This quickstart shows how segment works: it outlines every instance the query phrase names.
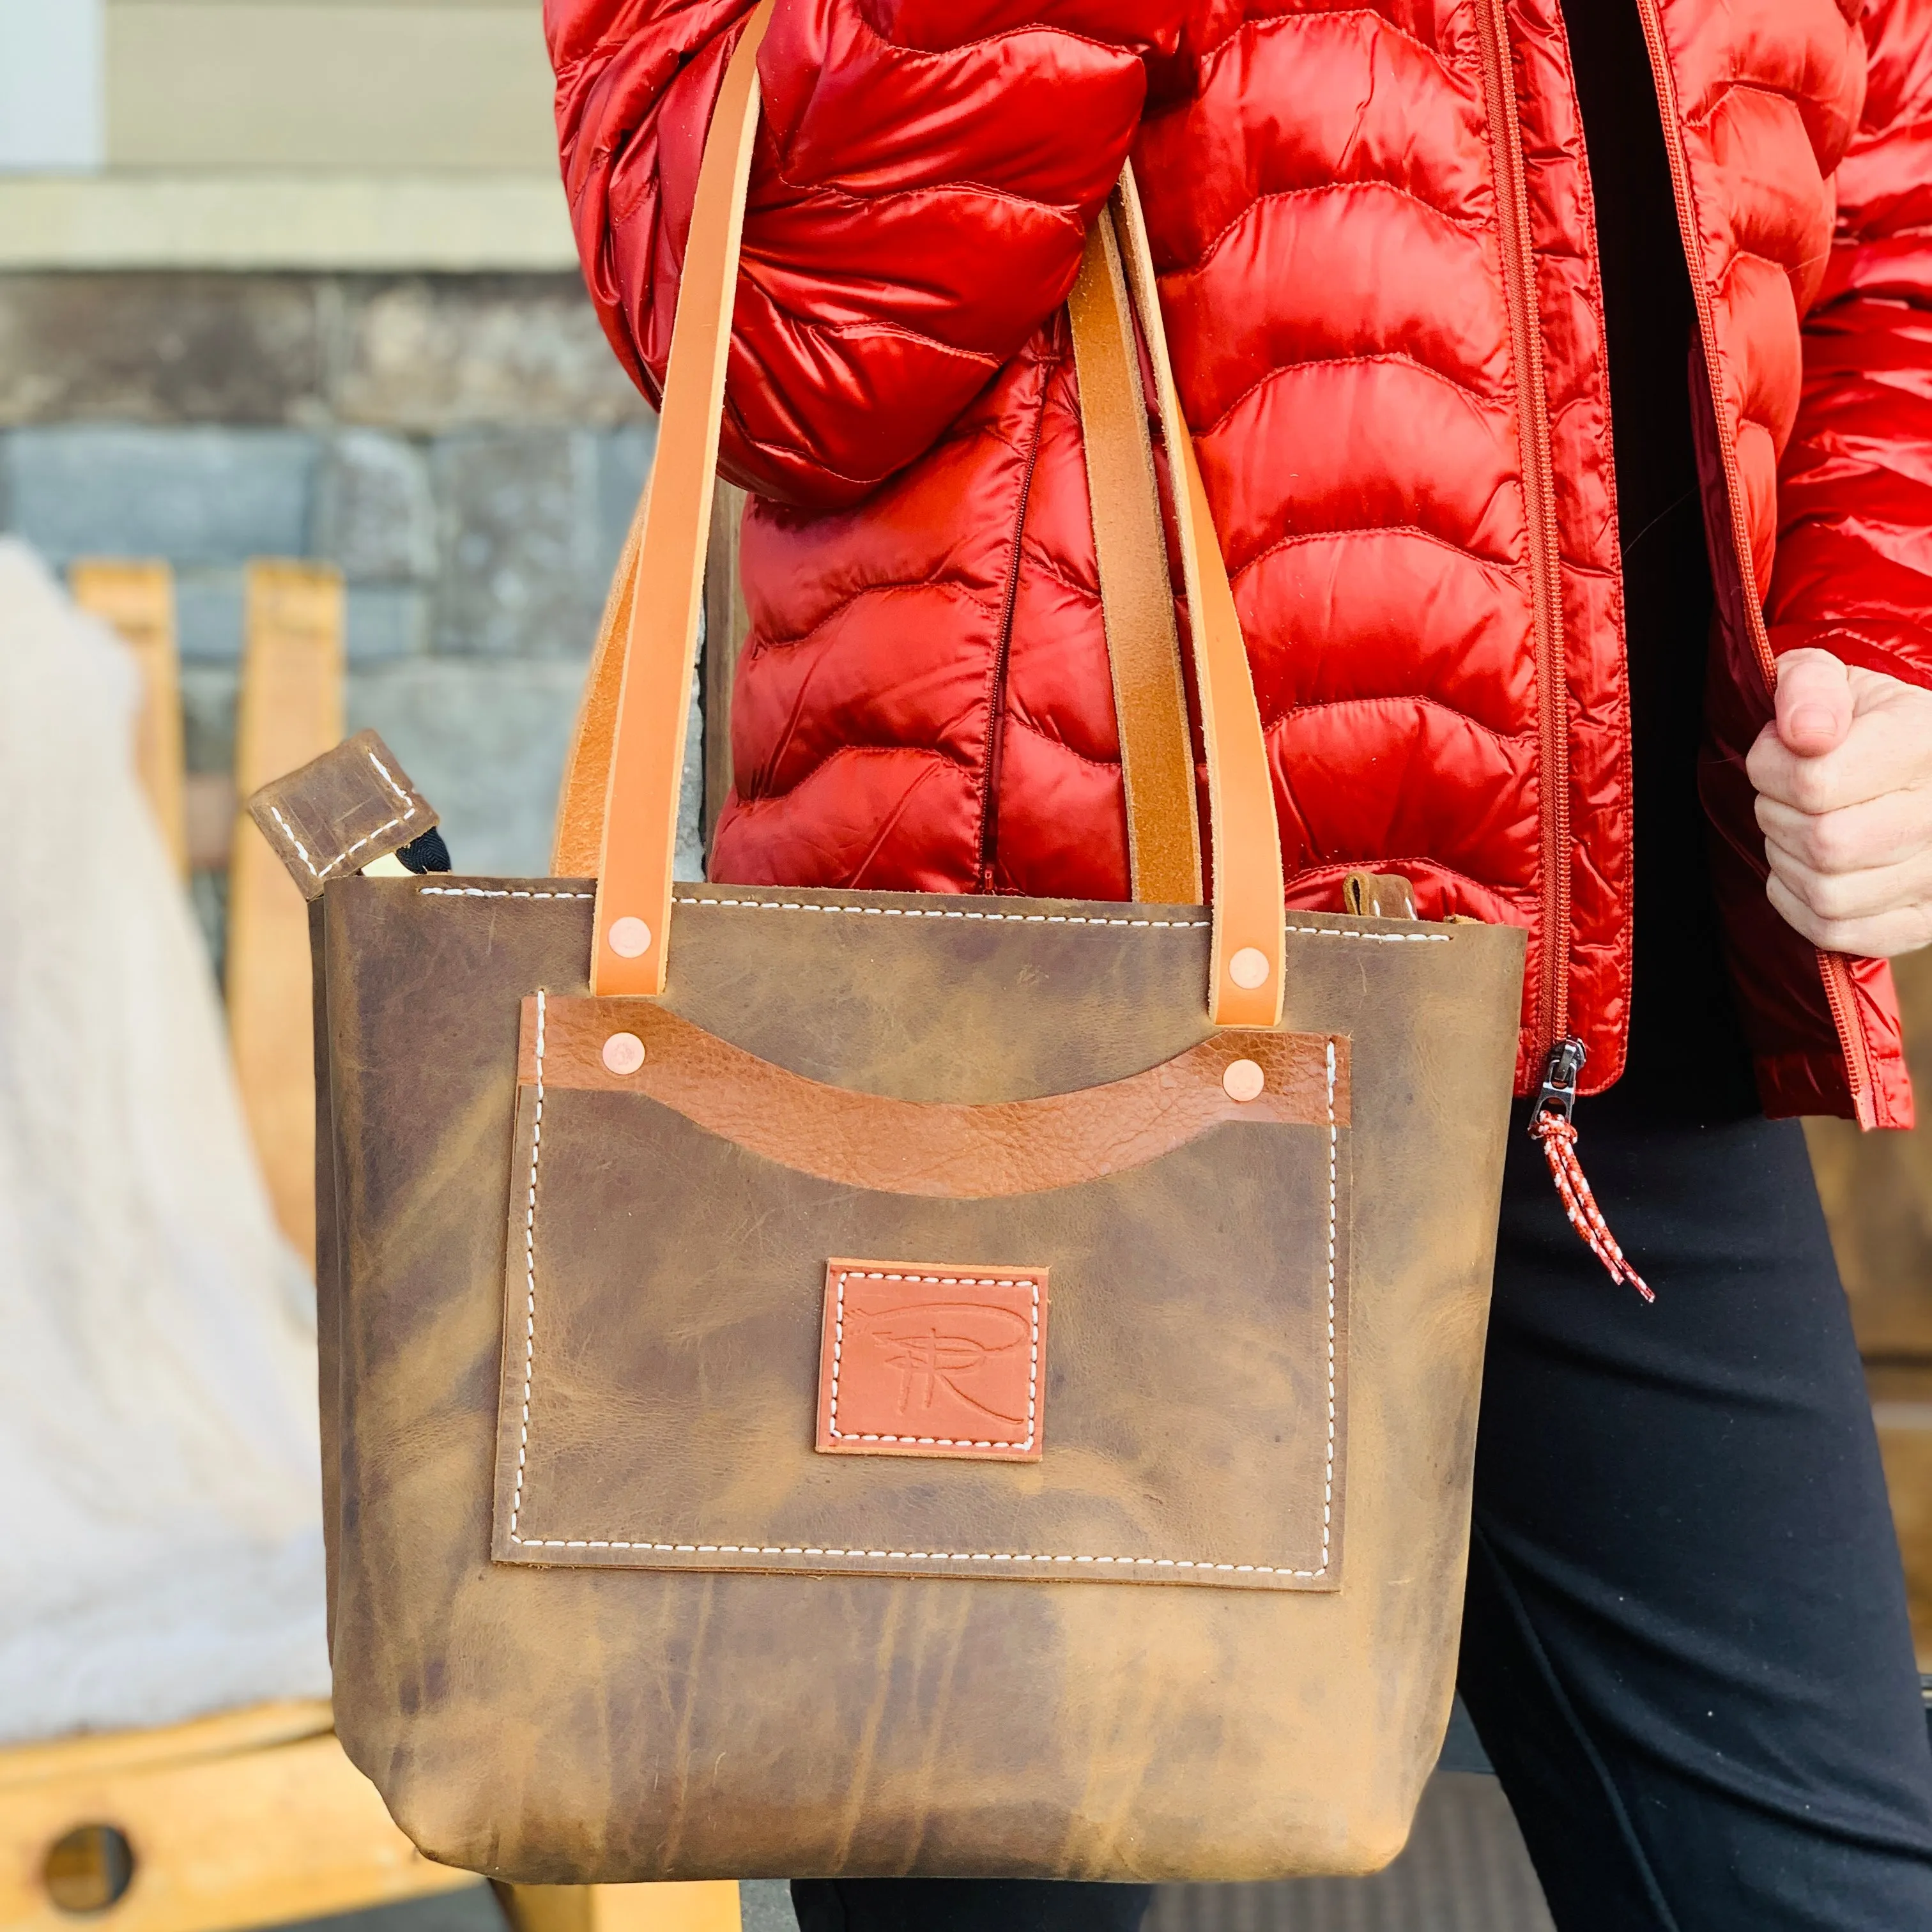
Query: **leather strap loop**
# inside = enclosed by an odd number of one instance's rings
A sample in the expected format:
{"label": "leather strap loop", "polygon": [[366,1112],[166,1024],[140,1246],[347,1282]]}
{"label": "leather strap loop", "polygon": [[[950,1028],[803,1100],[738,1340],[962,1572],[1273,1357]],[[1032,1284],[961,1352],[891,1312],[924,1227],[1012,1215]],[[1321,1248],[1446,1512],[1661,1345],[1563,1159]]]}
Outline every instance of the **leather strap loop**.
{"label": "leather strap loop", "polygon": [[1196,904],[1203,897],[1194,764],[1164,532],[1132,316],[1112,220],[1104,214],[1089,232],[1083,265],[1068,302],[1078,380],[1085,468],[1120,742],[1132,897],[1142,903]]}
{"label": "leather strap loop", "polygon": [[[588,800],[605,764],[596,873],[598,882],[590,982],[593,994],[653,997],[664,991],[677,811],[744,211],[759,104],[756,58],[774,3],[766,0],[752,14],[725,71],[700,172],[667,375],[656,459],[607,611],[566,779],[556,849],[560,872],[578,874],[591,847]],[[1164,442],[1178,463],[1179,536],[1208,766],[1214,892],[1210,1016],[1216,1025],[1277,1025],[1282,994],[1282,876],[1270,774],[1238,616],[1167,355],[1144,223],[1130,169],[1108,215],[1153,360]],[[1130,637],[1130,707],[1139,752],[1142,724],[1154,718],[1154,751],[1136,762],[1174,793],[1173,712],[1178,680],[1155,671],[1144,562],[1122,562],[1138,608],[1109,611],[1108,630]],[[1178,880],[1178,799],[1142,819],[1159,877]],[[1090,291],[1075,320],[1113,314],[1107,335],[1129,372],[1136,362],[1123,307],[1110,287]],[[1144,438],[1144,412],[1118,373],[1100,382],[1108,420]],[[1105,457],[1103,493],[1138,472],[1151,502],[1151,466],[1123,436],[1124,454]],[[1110,516],[1103,592],[1119,550]],[[1112,284],[1114,269],[1104,234],[1100,262]],[[1193,836],[1191,772],[1185,820]]]}

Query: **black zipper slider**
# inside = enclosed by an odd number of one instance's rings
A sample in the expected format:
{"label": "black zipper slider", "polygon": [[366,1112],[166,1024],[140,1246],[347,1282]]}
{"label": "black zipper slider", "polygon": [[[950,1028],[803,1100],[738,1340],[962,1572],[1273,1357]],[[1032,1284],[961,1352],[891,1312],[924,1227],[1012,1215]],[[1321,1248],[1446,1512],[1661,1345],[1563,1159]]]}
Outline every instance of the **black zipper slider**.
{"label": "black zipper slider", "polygon": [[1633,1285],[1647,1302],[1655,1300],[1653,1292],[1626,1258],[1604,1218],[1575,1151],[1577,1134],[1573,1118],[1577,1097],[1577,1083],[1588,1054],[1582,1040],[1568,1036],[1556,1042],[1550,1049],[1528,1131],[1542,1148],[1554,1182],[1572,1226],[1594,1252],[1614,1281]]}

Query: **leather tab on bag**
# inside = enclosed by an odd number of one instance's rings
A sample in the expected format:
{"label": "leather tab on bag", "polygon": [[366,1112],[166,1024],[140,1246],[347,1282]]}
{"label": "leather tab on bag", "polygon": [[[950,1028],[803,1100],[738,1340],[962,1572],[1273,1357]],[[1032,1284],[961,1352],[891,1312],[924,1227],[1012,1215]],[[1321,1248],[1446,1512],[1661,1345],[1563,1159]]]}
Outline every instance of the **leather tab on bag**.
{"label": "leather tab on bag", "polygon": [[1418,917],[1412,884],[1406,876],[1355,871],[1346,874],[1342,883],[1343,910],[1353,916],[1414,920]]}
{"label": "leather tab on bag", "polygon": [[438,823],[437,814],[411,783],[400,764],[375,731],[365,729],[299,768],[261,788],[248,801],[248,811],[307,899],[315,900],[329,878],[352,874],[418,839]]}

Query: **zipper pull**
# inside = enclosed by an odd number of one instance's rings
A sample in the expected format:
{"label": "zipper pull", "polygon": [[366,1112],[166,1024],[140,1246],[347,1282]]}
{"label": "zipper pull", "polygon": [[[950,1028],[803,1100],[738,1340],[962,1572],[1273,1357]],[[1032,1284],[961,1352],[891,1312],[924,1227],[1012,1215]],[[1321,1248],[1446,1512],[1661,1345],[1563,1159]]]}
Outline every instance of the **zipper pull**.
{"label": "zipper pull", "polygon": [[1654,1293],[1629,1263],[1605,1221],[1575,1152],[1577,1135],[1572,1118],[1577,1097],[1577,1082],[1587,1054],[1582,1041],[1569,1036],[1556,1042],[1550,1050],[1528,1131],[1540,1144],[1569,1220],[1616,1282],[1633,1285],[1647,1302],[1654,1302]]}

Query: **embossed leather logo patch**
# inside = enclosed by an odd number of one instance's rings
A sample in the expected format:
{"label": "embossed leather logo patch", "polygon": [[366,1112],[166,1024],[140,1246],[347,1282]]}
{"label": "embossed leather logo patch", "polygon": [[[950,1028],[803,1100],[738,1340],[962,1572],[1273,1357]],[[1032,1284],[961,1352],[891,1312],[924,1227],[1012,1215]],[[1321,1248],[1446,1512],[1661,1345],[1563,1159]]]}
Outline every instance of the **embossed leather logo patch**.
{"label": "embossed leather logo patch", "polygon": [[1046,1268],[974,1267],[837,1258],[827,1263],[816,1447],[822,1452],[1031,1461],[1041,1456],[1048,1295]]}

